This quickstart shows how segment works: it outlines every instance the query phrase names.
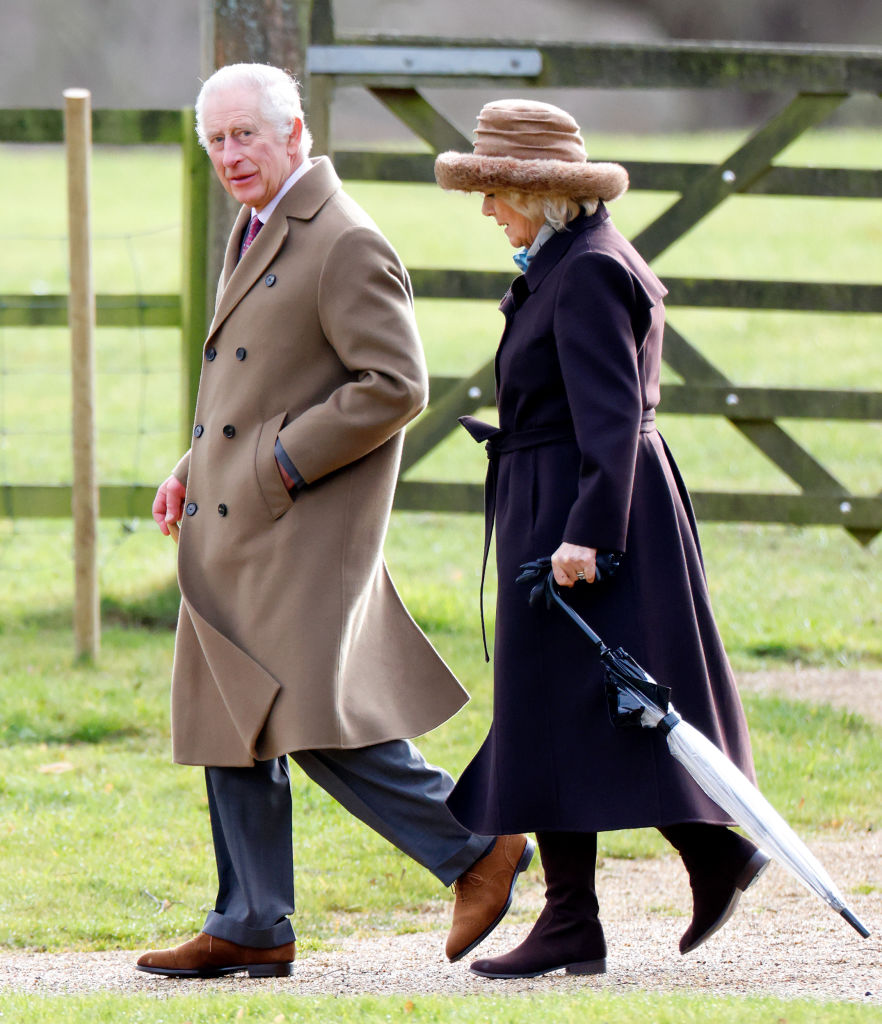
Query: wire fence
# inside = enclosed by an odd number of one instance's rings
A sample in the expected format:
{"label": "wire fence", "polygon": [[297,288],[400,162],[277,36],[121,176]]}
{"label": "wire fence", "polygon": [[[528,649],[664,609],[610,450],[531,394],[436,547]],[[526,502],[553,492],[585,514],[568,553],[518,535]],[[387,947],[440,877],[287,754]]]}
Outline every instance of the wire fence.
{"label": "wire fence", "polygon": [[[67,326],[7,326],[0,319],[0,585],[10,590],[21,573],[39,574],[49,606],[71,598],[72,527],[69,519],[33,518],[17,514],[11,496],[13,486],[72,484],[70,335]],[[97,440],[99,481],[103,484],[133,485],[123,518],[101,522],[99,560],[102,584],[127,561],[123,548],[153,526],[149,506],[133,486],[163,479],[179,456],[182,392],[180,330],[148,326],[138,317],[133,327],[109,327],[96,330]],[[157,249],[166,250],[170,263],[178,262],[181,224],[168,224],[141,231],[103,232],[94,236],[95,258],[102,275],[137,298],[151,291]],[[66,291],[67,238],[63,233],[0,234],[0,250],[16,255],[3,261],[3,291],[28,295],[32,303]]]}

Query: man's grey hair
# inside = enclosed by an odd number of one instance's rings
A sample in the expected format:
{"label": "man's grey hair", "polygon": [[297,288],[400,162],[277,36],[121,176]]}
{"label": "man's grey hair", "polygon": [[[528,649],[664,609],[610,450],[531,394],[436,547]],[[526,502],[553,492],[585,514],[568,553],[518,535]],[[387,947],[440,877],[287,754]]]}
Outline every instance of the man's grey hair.
{"label": "man's grey hair", "polygon": [[305,124],[299,88],[295,79],[287,72],[271,65],[239,63],[222,67],[212,74],[203,84],[196,101],[196,131],[200,143],[207,151],[208,143],[204,123],[204,105],[208,96],[226,89],[245,86],[259,93],[261,111],[265,119],[274,129],[280,141],[286,141],[291,132],[296,118],[304,122],[300,150],[301,155],[305,158],[309,156],[312,144],[312,138]]}

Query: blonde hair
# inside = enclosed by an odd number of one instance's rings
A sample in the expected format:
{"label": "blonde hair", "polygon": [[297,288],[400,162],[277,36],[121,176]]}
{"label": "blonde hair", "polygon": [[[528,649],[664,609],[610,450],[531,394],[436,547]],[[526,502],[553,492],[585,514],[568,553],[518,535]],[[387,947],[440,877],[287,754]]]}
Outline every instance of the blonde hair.
{"label": "blonde hair", "polygon": [[516,191],[495,192],[511,207],[531,220],[536,220],[543,217],[555,231],[563,231],[568,222],[584,211],[589,216],[595,212],[599,202],[598,198],[582,199],[575,199],[567,196],[527,193]]}

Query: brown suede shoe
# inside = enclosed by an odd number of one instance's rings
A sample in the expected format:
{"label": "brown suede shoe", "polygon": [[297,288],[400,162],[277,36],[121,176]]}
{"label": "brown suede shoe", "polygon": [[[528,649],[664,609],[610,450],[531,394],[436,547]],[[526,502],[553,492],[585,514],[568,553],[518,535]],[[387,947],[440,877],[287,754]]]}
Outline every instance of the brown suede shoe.
{"label": "brown suede shoe", "polygon": [[524,835],[499,836],[491,851],[480,859],[454,883],[456,897],[452,925],[444,950],[451,963],[460,960],[489,935],[504,917],[510,906],[518,874],[528,867],[536,845]]}
{"label": "brown suede shoe", "polygon": [[290,975],[296,949],[294,941],[273,948],[263,949],[244,946],[200,932],[198,936],[175,948],[144,953],[137,962],[136,968],[141,971],[175,977],[213,977],[245,971],[252,978],[281,977]]}

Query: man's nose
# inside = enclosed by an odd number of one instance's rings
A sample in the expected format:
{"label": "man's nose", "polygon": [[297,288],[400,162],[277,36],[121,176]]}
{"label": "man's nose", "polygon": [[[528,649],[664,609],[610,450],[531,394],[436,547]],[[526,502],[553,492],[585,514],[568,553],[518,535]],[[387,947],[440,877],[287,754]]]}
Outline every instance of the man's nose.
{"label": "man's nose", "polygon": [[238,162],[241,157],[240,148],[235,139],[229,138],[224,140],[223,155],[223,162],[224,166],[231,166]]}
{"label": "man's nose", "polygon": [[492,197],[486,195],[483,200],[481,209],[482,215],[490,217],[490,216],[494,216],[495,210]]}

